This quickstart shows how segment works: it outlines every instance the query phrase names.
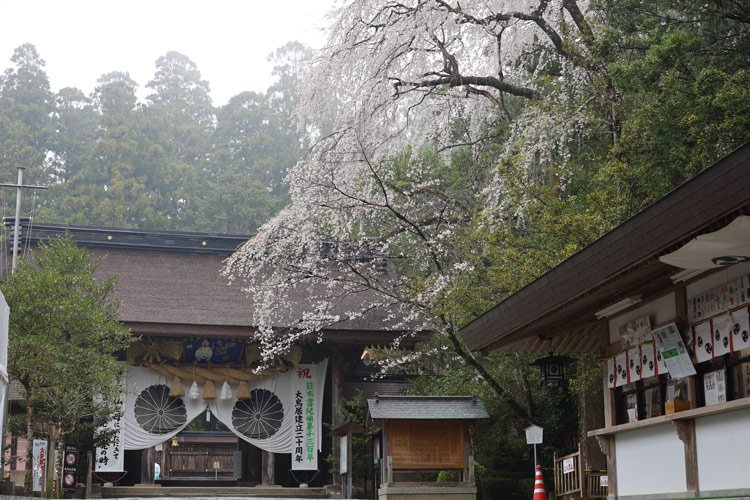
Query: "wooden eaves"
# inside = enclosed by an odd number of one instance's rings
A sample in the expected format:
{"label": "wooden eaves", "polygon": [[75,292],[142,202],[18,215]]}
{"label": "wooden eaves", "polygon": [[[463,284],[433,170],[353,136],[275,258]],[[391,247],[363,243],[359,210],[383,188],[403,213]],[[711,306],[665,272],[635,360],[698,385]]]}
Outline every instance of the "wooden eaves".
{"label": "wooden eaves", "polygon": [[657,257],[675,250],[700,234],[716,230],[732,221],[736,216],[750,214],[750,142],[741,147],[693,177],[666,195],[462,328],[461,333],[470,350],[487,352],[510,351],[544,352],[552,348],[556,352],[596,352],[602,349],[606,322],[596,318],[595,312],[627,297],[640,294],[646,299],[656,296],[672,285],[670,277],[680,270],[660,262]]}

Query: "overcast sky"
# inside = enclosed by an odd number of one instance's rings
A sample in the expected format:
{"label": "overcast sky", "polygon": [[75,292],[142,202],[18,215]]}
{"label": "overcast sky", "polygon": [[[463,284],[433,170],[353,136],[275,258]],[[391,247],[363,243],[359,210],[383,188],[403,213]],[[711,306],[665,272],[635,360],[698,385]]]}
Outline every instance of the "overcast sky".
{"label": "overcast sky", "polygon": [[128,71],[141,88],[139,94],[143,98],[147,93],[143,88],[153,75],[157,58],[172,50],[185,54],[196,63],[204,79],[208,80],[215,106],[223,104],[232,96],[244,90],[265,91],[271,81],[271,66],[266,60],[267,55],[288,41],[297,40],[318,49],[324,42],[325,16],[333,4],[333,0],[46,0],[0,0],[0,69],[9,67],[14,48],[26,42],[33,43],[46,63],[46,69],[53,90],[68,86],[78,87],[88,93],[92,91],[99,76],[109,71]]}

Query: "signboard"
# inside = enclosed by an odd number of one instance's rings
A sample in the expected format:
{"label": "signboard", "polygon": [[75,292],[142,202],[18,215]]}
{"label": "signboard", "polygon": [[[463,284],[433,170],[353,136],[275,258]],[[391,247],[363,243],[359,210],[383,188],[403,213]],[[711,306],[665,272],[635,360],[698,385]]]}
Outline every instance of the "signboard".
{"label": "signboard", "polygon": [[394,469],[464,469],[464,428],[463,421],[457,420],[416,421],[408,420],[393,420],[388,423],[390,430],[392,460]]}
{"label": "signboard", "polygon": [[674,379],[679,379],[688,376],[695,375],[696,373],[689,354],[675,323],[670,324],[654,330],[652,332],[656,346],[667,367],[670,376]]}
{"label": "signboard", "polygon": [[292,390],[294,413],[294,420],[292,430],[292,470],[318,470],[318,453],[320,437],[321,418],[316,405],[317,394],[324,390],[324,379],[316,379],[315,365],[297,365],[292,376]]}
{"label": "signboard", "polygon": [[563,474],[567,474],[575,472],[575,459],[571,457],[563,460]]}
{"label": "signboard", "polygon": [[42,487],[43,475],[46,470],[47,454],[47,440],[33,439],[33,491],[38,492],[42,492]]}
{"label": "signboard", "polygon": [[63,470],[63,487],[67,490],[74,490],[76,483],[77,457],[77,447],[72,445],[66,445],[65,448]]}
{"label": "signboard", "polygon": [[600,487],[608,487],[608,476],[600,476]]}
{"label": "signboard", "polygon": [[709,372],[704,374],[704,382],[705,406],[726,402],[726,382],[724,369]]}
{"label": "signboard", "polygon": [[525,429],[526,437],[527,444],[542,444],[543,440],[543,429],[539,426],[535,425],[531,425]]}
{"label": "signboard", "polygon": [[340,460],[339,462],[340,466],[339,470],[339,474],[346,474],[348,471],[348,445],[347,443],[348,439],[346,435],[340,437],[339,449],[340,451]]}
{"label": "signboard", "polygon": [[651,324],[648,316],[644,316],[628,322],[619,327],[619,333],[621,340],[622,347],[625,349],[639,345],[650,340],[651,340]]}

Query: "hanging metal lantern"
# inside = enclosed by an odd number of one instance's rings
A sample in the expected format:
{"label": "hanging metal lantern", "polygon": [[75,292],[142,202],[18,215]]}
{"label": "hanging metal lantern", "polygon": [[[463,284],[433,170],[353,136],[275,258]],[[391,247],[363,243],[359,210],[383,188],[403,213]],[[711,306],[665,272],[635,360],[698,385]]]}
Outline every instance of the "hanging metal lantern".
{"label": "hanging metal lantern", "polygon": [[551,351],[548,356],[538,359],[534,362],[532,364],[540,367],[540,376],[542,385],[546,385],[549,383],[560,383],[564,381],[564,365],[568,363],[569,359],[565,357],[556,356]]}

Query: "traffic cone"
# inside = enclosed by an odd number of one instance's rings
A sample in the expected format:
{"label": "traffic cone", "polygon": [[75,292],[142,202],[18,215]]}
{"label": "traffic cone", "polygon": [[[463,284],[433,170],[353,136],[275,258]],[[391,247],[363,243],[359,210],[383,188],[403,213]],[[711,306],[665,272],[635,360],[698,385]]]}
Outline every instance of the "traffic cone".
{"label": "traffic cone", "polygon": [[543,480],[541,465],[536,465],[536,472],[534,489],[533,498],[532,500],[547,500],[546,492]]}

